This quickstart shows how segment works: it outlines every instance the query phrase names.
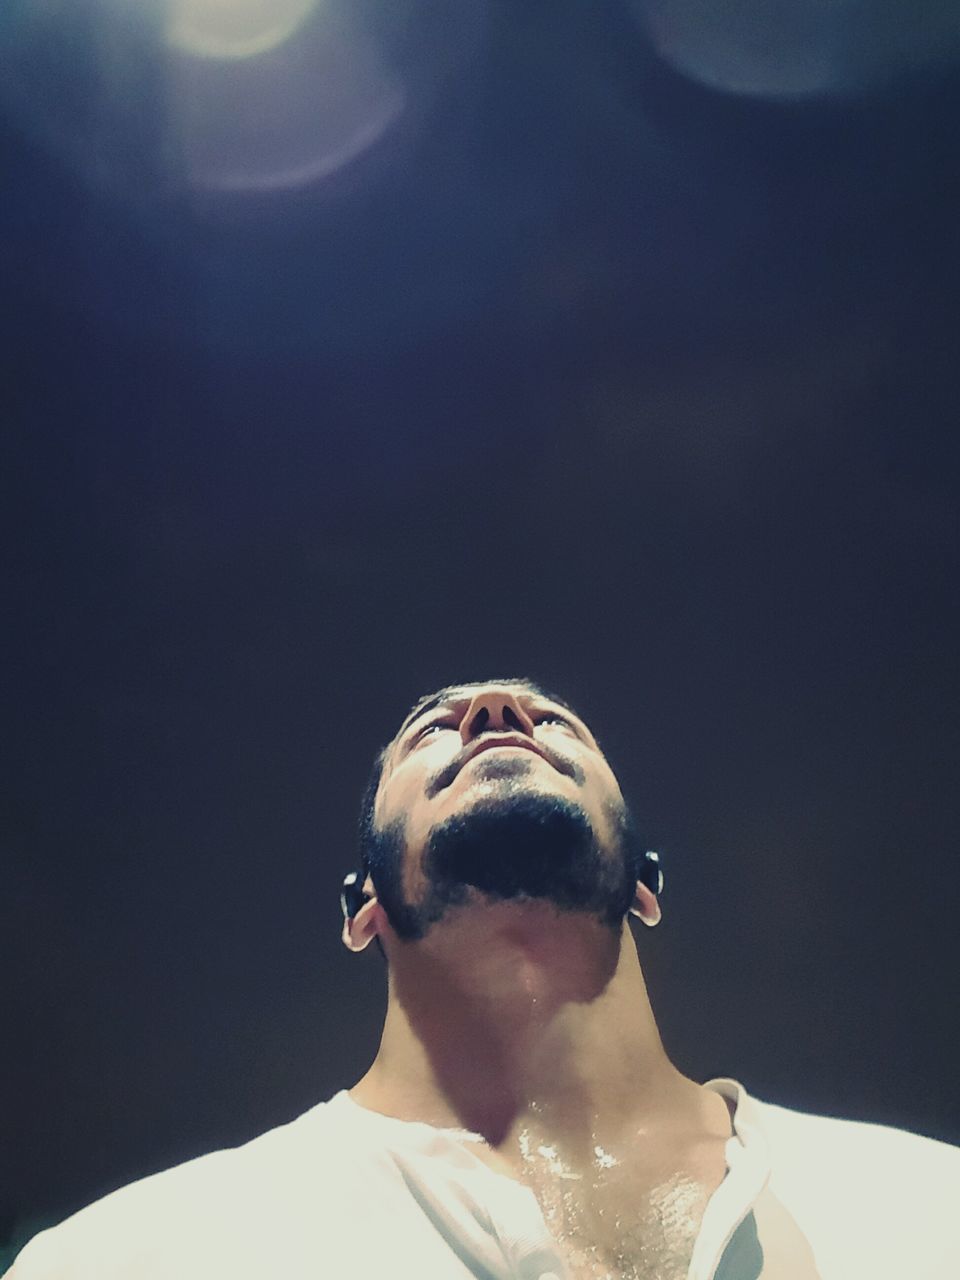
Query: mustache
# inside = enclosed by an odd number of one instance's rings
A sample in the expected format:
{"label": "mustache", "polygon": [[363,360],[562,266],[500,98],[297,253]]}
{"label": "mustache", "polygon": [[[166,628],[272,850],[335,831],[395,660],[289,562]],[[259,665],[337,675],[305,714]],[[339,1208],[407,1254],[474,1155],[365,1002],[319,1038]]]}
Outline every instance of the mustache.
{"label": "mustache", "polygon": [[[456,776],[476,751],[477,743],[473,742],[460,751],[454,759],[434,774],[428,781],[425,788],[426,797],[430,799],[452,783]],[[582,786],[585,780],[584,772],[581,767],[554,750],[538,742],[537,749],[557,771],[569,777]]]}

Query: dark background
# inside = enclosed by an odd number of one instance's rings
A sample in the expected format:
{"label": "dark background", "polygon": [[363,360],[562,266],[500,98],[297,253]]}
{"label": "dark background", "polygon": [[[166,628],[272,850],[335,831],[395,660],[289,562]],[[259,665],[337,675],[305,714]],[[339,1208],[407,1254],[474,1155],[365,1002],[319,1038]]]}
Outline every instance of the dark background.
{"label": "dark background", "polygon": [[[376,1047],[385,983],[379,957],[340,949],[338,884],[354,860],[354,818],[371,757],[415,696],[448,681],[529,673],[574,701],[596,729],[666,870],[663,926],[639,942],[666,1048],[688,1075],[734,1074],[763,1099],[958,1140],[957,472],[960,107],[956,22],[935,6],[839,5],[797,25],[780,5],[702,7],[617,3],[405,4],[357,7],[407,92],[405,110],[374,144],[324,178],[263,177],[287,127],[301,153],[322,113],[285,116],[282,78],[260,150],[243,151],[252,125],[172,108],[220,101],[217,80],[174,95],[163,41],[90,3],[11,7],[0,21],[2,327],[5,515],[0,1240],[15,1241],[123,1182],[286,1120],[360,1076]],[[207,162],[234,146],[248,180],[218,185]]]}

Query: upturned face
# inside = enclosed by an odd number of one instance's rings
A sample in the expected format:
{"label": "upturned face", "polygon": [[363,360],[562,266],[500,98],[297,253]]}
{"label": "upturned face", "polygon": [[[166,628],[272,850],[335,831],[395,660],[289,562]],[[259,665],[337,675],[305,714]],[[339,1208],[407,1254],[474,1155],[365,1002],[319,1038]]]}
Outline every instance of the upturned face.
{"label": "upturned face", "polygon": [[472,683],[446,689],[413,710],[386,751],[374,812],[375,841],[368,853],[373,885],[396,934],[409,940],[419,937],[451,908],[489,899],[547,898],[560,909],[591,911],[612,924],[621,919],[631,903],[637,877],[628,815],[617,780],[586,724],[570,709],[524,682]]}

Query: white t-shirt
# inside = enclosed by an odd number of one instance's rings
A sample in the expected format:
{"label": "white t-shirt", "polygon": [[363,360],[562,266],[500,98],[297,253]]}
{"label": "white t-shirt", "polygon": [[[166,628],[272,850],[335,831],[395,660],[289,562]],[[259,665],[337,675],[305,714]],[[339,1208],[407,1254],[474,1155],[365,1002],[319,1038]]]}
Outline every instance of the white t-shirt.
{"label": "white t-shirt", "polygon": [[[565,1267],[532,1192],[478,1158],[475,1135],[392,1119],[366,1110],[342,1092],[293,1121],[233,1150],[218,1151],[121,1188],[30,1241],[9,1273],[11,1280],[379,1280],[387,1275],[432,1280],[542,1280],[564,1276]],[[734,1079],[716,1079],[706,1086],[732,1101],[734,1134],[726,1143],[727,1174],[708,1202],[690,1263],[687,1280],[960,1280],[960,1148],[891,1128],[808,1115],[752,1099]]]}

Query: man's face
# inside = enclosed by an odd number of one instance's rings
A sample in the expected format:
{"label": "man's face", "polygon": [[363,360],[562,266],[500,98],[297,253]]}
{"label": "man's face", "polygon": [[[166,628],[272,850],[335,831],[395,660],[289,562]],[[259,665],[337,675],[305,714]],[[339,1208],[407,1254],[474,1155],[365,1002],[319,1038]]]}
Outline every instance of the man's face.
{"label": "man's face", "polygon": [[492,682],[458,686],[429,701],[407,718],[387,751],[374,811],[376,837],[368,853],[374,885],[395,933],[408,940],[419,938],[451,908],[491,899],[546,899],[562,910],[588,911],[613,925],[621,920],[631,902],[636,878],[636,856],[629,817],[615,777],[586,725],[575,713],[525,684]]}

